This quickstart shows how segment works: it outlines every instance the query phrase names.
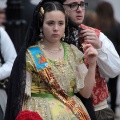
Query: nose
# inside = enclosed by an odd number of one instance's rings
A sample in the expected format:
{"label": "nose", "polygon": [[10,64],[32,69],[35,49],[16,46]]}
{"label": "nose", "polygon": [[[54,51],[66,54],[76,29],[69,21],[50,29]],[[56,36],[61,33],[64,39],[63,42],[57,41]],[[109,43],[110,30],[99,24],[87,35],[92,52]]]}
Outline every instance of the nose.
{"label": "nose", "polygon": [[82,11],[82,9],[80,5],[78,5],[78,7],[76,11]]}
{"label": "nose", "polygon": [[54,29],[52,30],[57,31],[58,31],[58,25],[54,25]]}

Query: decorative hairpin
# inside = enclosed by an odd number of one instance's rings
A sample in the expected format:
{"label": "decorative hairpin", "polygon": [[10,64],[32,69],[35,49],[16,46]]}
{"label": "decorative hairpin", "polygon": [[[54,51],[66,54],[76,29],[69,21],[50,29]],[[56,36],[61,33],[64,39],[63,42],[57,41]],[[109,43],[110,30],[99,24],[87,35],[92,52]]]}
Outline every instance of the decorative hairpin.
{"label": "decorative hairpin", "polygon": [[40,11],[43,15],[44,14],[44,10],[42,6],[40,9]]}

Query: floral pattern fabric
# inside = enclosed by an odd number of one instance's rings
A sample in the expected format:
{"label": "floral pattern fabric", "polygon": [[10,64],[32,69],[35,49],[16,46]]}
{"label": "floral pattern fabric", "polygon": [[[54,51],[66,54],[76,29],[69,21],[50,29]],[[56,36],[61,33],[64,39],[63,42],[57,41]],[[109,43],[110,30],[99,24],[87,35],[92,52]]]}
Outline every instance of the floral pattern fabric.
{"label": "floral pattern fabric", "polygon": [[[83,54],[73,45],[69,46],[68,44],[64,43],[63,45],[62,43],[64,50],[64,57],[62,60],[58,60],[54,61],[47,59],[56,78],[58,82],[62,89],[64,89],[66,93],[73,93],[77,92],[82,88],[84,87],[84,79],[86,74],[82,75],[78,75],[77,66],[83,64],[82,58],[83,60]],[[78,119],[71,111],[71,110],[58,100],[54,97],[50,98],[44,97],[46,98],[38,97],[34,97],[32,96],[28,98],[29,99],[25,102],[24,109],[25,109],[38,112],[42,117],[45,120],[78,120]],[[50,94],[49,92],[38,76],[33,64],[33,62],[30,57],[28,53],[26,55],[26,60],[27,66],[26,64],[27,70],[30,74],[31,72],[31,80],[32,78],[31,85],[31,93],[38,94],[40,93],[45,94]],[[73,98],[86,112],[88,115],[87,111],[81,101],[75,96],[73,96]],[[30,81],[28,84],[26,79],[27,86],[25,87],[30,86]],[[87,73],[87,70],[85,69],[84,73]],[[27,92],[25,93],[29,95],[29,92],[25,91]],[[81,72],[83,72],[82,70]]]}

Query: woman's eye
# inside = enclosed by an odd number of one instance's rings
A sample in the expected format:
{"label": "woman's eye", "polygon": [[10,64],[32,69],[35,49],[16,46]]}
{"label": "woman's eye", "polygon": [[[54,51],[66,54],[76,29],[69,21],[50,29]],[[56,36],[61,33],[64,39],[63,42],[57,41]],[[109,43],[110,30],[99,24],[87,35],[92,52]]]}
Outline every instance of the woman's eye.
{"label": "woman's eye", "polygon": [[48,25],[53,25],[53,22],[48,22]]}
{"label": "woman's eye", "polygon": [[63,25],[65,23],[61,22],[60,21],[59,25]]}

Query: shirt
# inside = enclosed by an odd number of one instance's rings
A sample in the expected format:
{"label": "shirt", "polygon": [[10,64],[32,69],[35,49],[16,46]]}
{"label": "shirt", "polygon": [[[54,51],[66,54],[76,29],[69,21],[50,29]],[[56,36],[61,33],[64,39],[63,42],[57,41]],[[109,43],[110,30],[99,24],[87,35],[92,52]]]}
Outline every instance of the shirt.
{"label": "shirt", "polygon": [[11,70],[15,59],[17,54],[16,55],[16,51],[12,42],[6,31],[1,27],[0,28],[0,51],[4,60],[5,63],[2,65],[0,65],[0,80],[2,80],[10,76]]}

